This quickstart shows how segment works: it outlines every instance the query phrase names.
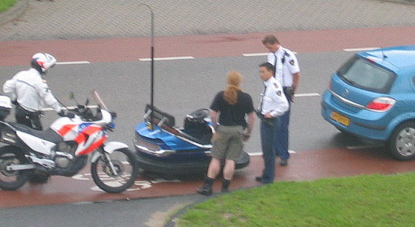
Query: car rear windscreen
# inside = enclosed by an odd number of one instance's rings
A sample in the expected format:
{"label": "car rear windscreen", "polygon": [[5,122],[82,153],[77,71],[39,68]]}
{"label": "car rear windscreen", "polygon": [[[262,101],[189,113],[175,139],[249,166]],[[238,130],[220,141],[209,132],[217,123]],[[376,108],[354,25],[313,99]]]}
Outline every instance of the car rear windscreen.
{"label": "car rear windscreen", "polygon": [[355,56],[349,60],[339,69],[337,73],[343,81],[353,86],[366,90],[381,93],[388,93],[395,78],[395,74],[385,69],[366,59]]}

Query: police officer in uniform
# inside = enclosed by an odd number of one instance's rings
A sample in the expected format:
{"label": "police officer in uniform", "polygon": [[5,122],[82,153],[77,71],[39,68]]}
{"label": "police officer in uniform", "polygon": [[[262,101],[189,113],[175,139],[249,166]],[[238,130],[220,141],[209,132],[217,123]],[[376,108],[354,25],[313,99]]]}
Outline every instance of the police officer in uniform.
{"label": "police officer in uniform", "polygon": [[280,136],[278,131],[279,127],[279,117],[283,115],[289,109],[289,105],[287,99],[284,94],[283,89],[278,80],[273,77],[274,73],[274,66],[268,62],[260,65],[259,68],[260,77],[264,82],[264,91],[261,98],[260,106],[257,112],[258,116],[261,120],[260,126],[261,144],[263,154],[264,166],[263,174],[255,179],[265,184],[273,182],[275,175],[275,162],[276,154],[275,149],[277,145],[277,138]]}
{"label": "police officer in uniform", "polygon": [[[56,64],[56,60],[52,55],[45,53],[37,53],[32,56],[31,67],[29,70],[19,72],[11,79],[6,81],[3,87],[3,91],[12,101],[12,103],[16,105],[15,116],[17,123],[26,125],[36,130],[42,130],[42,126],[40,118],[42,106],[44,102],[51,107],[61,116],[66,116],[70,118],[74,118],[74,114],[70,112],[65,113],[62,109],[58,102],[51,92],[46,82],[42,77],[48,70]],[[44,172],[36,171],[28,177],[31,183],[46,183],[49,178],[49,174]]]}
{"label": "police officer in uniform", "polygon": [[[289,103],[293,102],[293,98],[294,94],[297,89],[299,81],[300,75],[300,70],[297,58],[292,51],[282,47],[276,37],[272,35],[268,35],[262,41],[262,42],[266,48],[270,51],[267,57],[268,62],[274,66],[274,76],[280,83],[283,87],[284,93]],[[280,166],[286,166],[290,157],[288,150],[289,146],[289,130],[290,112],[290,108],[285,114],[280,117],[279,126],[279,135],[277,145],[277,153],[280,158]]]}
{"label": "police officer in uniform", "polygon": [[37,130],[42,130],[42,125],[40,120],[41,110],[43,107],[43,103],[45,103],[51,107],[61,116],[73,117],[73,113],[69,112],[65,114],[58,102],[51,92],[45,80],[42,79],[42,75],[45,75],[48,70],[56,64],[56,60],[52,55],[45,53],[37,53],[32,56],[31,67],[29,70],[19,72],[11,79],[6,81],[2,88],[4,92],[12,101],[16,105],[15,116],[17,122],[28,126]]}

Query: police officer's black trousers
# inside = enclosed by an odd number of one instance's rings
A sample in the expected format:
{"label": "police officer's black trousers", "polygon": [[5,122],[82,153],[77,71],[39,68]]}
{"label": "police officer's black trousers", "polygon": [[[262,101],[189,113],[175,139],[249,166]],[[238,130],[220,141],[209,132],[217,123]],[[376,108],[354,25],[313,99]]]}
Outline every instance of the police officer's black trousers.
{"label": "police officer's black trousers", "polygon": [[40,112],[31,112],[26,110],[19,105],[16,106],[15,116],[17,123],[23,124],[28,126],[36,130],[42,130],[43,128],[40,119]]}

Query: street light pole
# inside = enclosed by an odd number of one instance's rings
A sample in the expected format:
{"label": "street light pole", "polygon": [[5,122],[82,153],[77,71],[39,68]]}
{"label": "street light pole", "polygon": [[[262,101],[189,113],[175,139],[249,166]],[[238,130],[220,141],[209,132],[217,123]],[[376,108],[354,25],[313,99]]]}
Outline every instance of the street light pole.
{"label": "street light pole", "polygon": [[152,8],[148,5],[144,3],[143,3],[139,5],[147,7],[150,11],[151,15],[151,88],[150,103],[151,107],[150,118],[150,123],[148,126],[150,130],[153,130],[154,128],[153,123],[153,119],[154,99],[154,14]]}

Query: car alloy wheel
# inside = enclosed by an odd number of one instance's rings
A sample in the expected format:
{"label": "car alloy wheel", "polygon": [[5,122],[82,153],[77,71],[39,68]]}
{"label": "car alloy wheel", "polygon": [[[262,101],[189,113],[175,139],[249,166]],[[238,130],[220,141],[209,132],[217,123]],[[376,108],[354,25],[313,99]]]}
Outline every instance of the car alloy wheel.
{"label": "car alloy wheel", "polygon": [[415,122],[406,122],[398,127],[394,132],[391,138],[389,147],[391,153],[396,159],[401,160],[410,160],[415,158]]}

